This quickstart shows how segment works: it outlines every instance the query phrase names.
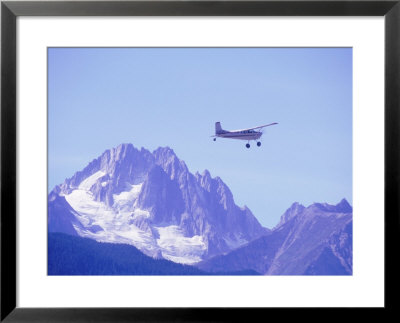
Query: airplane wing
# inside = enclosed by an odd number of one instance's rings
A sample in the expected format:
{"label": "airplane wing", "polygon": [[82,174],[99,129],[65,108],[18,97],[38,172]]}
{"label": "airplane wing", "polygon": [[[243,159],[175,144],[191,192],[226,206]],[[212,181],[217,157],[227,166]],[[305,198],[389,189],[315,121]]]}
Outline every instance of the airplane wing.
{"label": "airplane wing", "polygon": [[249,130],[253,130],[260,129],[265,127],[274,125],[279,124],[275,122],[275,123],[268,124],[255,127],[251,128],[236,130],[232,130],[231,132],[245,131]]}

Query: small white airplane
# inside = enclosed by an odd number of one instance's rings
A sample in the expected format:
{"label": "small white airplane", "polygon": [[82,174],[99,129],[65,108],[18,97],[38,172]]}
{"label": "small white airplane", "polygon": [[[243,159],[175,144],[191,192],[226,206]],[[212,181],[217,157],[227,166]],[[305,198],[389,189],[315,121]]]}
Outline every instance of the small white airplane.
{"label": "small white airplane", "polygon": [[[279,123],[273,123],[265,125],[255,127],[251,128],[236,130],[227,131],[222,129],[221,124],[220,122],[216,122],[215,125],[215,135],[210,137],[214,137],[215,142],[217,137],[224,138],[244,140],[247,140],[246,148],[250,148],[250,144],[249,141],[252,140],[256,140],[258,139],[262,136],[263,132],[259,130],[262,129],[266,127],[278,124]],[[257,146],[261,146],[261,141],[257,141]],[[255,131],[258,130],[260,131]]]}

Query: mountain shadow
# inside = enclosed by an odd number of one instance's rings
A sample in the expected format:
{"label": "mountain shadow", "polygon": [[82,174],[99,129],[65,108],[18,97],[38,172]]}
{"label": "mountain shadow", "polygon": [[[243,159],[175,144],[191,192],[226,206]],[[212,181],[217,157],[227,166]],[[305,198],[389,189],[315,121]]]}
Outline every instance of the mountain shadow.
{"label": "mountain shadow", "polygon": [[243,270],[235,272],[223,272],[209,273],[192,266],[179,264],[163,259],[155,259],[147,256],[133,246],[124,244],[100,243],[88,238],[84,238],[77,236],[73,236],[62,233],[48,233],[48,275],[258,275],[260,274],[252,270]]}

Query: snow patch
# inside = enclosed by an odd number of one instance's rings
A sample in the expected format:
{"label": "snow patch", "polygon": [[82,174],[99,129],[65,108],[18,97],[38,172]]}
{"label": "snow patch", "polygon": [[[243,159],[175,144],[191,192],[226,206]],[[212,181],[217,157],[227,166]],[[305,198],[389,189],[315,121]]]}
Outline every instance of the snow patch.
{"label": "snow patch", "polygon": [[[116,202],[113,207],[109,207],[103,202],[96,201],[90,189],[98,179],[105,175],[100,171],[85,179],[80,185],[79,188],[74,190],[69,194],[65,195],[66,200],[72,208],[75,216],[82,226],[75,225],[74,228],[80,236],[90,238],[100,242],[119,243],[123,243],[133,245],[146,254],[150,256],[156,256],[159,249],[155,240],[151,232],[143,231],[130,222],[133,216],[139,216],[150,217],[149,212],[141,209],[133,209],[132,204],[140,192],[141,185],[132,185],[129,191],[113,196]],[[94,232],[90,229],[95,225],[102,229]]]}
{"label": "snow patch", "polygon": [[78,189],[85,190],[90,190],[90,189],[96,182],[99,178],[103,177],[106,173],[102,171],[98,171],[87,178],[81,182],[78,188]]}
{"label": "snow patch", "polygon": [[[190,264],[198,262],[202,260],[202,256],[206,250],[206,246],[201,236],[185,237],[181,229],[177,226],[159,227],[155,228],[158,232],[159,239],[155,238],[150,230],[142,230],[132,223],[132,219],[137,218],[141,218],[150,219],[150,211],[139,209],[135,205],[143,184],[129,185],[128,190],[114,195],[114,203],[111,208],[104,203],[95,200],[93,194],[90,190],[91,186],[103,175],[102,172],[97,172],[89,178],[81,183],[78,189],[73,190],[70,194],[65,195],[65,199],[73,209],[76,217],[82,226],[73,225],[79,236],[91,238],[99,242],[118,243],[131,244],[149,256],[155,257],[161,252],[163,257],[172,261],[185,264]],[[97,226],[101,228],[100,230],[91,230],[92,226]]]}
{"label": "snow patch", "polygon": [[173,225],[165,227],[158,227],[154,228],[158,231],[159,237],[157,243],[161,250],[163,258],[179,263],[186,264],[193,264],[202,260],[202,256],[206,250],[206,246],[201,236],[196,235],[192,237],[185,237],[182,230],[176,225]]}
{"label": "snow patch", "polygon": [[83,229],[75,225],[73,225],[79,236],[90,238],[95,240],[99,242],[112,243],[117,243],[128,244],[133,246],[137,248],[145,254],[151,257],[157,257],[159,249],[152,235],[147,232],[141,230],[133,225],[120,227],[119,230],[112,230],[114,231],[107,230],[103,231],[93,232],[87,229]]}
{"label": "snow patch", "polygon": [[142,217],[143,218],[150,218],[151,215],[150,215],[149,211],[140,209],[139,208],[135,208],[133,212],[133,217],[136,218]]}
{"label": "snow patch", "polygon": [[146,225],[138,227],[133,220],[137,220],[151,221],[151,215],[149,211],[141,209],[137,207],[137,201],[141,191],[143,183],[133,185],[128,183],[125,190],[117,194],[113,194],[113,205],[109,206],[104,202],[96,201],[94,195],[90,190],[93,185],[100,180],[102,187],[106,186],[108,182],[100,179],[106,174],[102,171],[98,171],[81,182],[78,188],[65,195],[66,200],[72,208],[75,215],[80,224],[73,225],[79,236],[90,238],[99,242],[131,244],[147,255],[153,257],[159,257],[160,253],[164,258],[177,263],[188,264],[193,264],[202,260],[207,248],[206,244],[201,236],[197,235],[190,237],[186,237],[183,230],[176,225],[172,225],[163,227],[154,227],[153,231],[149,229]]}
{"label": "snow patch", "polygon": [[114,194],[113,197],[114,203],[113,207],[121,209],[125,209],[131,207],[133,207],[134,203],[139,195],[142,187],[143,183],[135,185],[129,184],[128,183],[129,189],[128,187],[128,191],[124,191],[119,194]]}

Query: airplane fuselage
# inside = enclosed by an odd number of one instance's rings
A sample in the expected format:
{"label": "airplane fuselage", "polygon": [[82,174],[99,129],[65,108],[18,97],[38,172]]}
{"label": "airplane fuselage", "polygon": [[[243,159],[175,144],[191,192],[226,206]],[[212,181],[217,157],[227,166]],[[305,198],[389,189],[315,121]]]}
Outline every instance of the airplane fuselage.
{"label": "airplane fuselage", "polygon": [[[256,131],[266,127],[271,126],[277,124],[276,122],[269,124],[264,125],[251,128],[236,130],[232,130],[230,131],[222,129],[220,122],[215,122],[215,135],[210,137],[214,137],[215,142],[217,137],[221,138],[225,138],[243,140],[248,141],[245,148],[250,148],[250,140],[258,140],[262,136],[263,132],[261,131]],[[256,146],[260,147],[262,142],[258,141]]]}
{"label": "airplane fuselage", "polygon": [[256,140],[260,138],[262,134],[261,132],[256,131],[252,130],[234,131],[227,131],[223,130],[218,132],[214,135],[217,137],[234,139],[245,140],[249,141],[250,140]]}

